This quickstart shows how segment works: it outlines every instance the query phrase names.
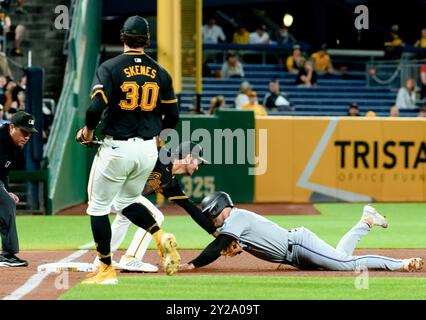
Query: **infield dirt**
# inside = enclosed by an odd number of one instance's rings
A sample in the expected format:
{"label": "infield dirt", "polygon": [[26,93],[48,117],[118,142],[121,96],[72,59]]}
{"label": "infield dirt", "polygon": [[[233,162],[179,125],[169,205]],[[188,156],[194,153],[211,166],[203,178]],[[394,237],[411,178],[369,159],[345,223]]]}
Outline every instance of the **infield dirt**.
{"label": "infield dirt", "polygon": [[[245,252],[235,257],[221,257],[216,261],[208,266],[196,270],[180,272],[173,276],[198,275],[206,274],[219,275],[257,275],[280,276],[328,276],[332,277],[341,276],[352,276],[354,272],[310,271],[300,271],[290,266],[271,263],[256,258]],[[26,283],[29,278],[37,273],[37,266],[46,263],[55,262],[70,255],[73,251],[27,251],[20,254],[22,258],[29,260],[30,266],[26,268],[0,268],[0,300]],[[60,274],[51,274],[37,287],[31,292],[23,297],[23,300],[49,300],[56,299],[66,291],[65,284],[71,288],[85,277],[86,273],[76,272],[70,272],[68,278]],[[426,258],[426,249],[364,249],[355,251],[355,255],[368,254],[375,254],[398,258],[421,257]],[[424,266],[422,271],[410,273],[403,272],[369,271],[369,276],[382,277],[426,277],[426,269]],[[183,262],[187,262],[199,254],[201,250],[180,250]],[[159,265],[160,258],[155,250],[148,250],[144,261]],[[89,251],[77,260],[80,262],[92,262],[95,256],[95,251]],[[137,276],[148,277],[154,275],[143,273],[128,273],[119,271],[117,276]],[[120,251],[113,258],[118,260],[125,251]],[[166,274],[161,270],[157,275]],[[66,278],[68,283],[63,282]]]}

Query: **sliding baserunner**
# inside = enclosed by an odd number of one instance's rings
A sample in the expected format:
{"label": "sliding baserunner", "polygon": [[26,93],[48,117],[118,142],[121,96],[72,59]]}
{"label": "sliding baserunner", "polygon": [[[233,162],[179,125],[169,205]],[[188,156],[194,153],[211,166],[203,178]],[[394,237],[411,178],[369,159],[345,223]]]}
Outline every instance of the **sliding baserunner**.
{"label": "sliding baserunner", "polygon": [[363,236],[367,235],[373,226],[387,227],[388,223],[385,217],[379,214],[376,209],[369,205],[365,206],[360,221],[347,233],[343,237],[335,248],[326,243],[311,231],[303,227],[288,230],[281,227],[269,220],[253,212],[236,208],[229,195],[223,192],[216,192],[203,199],[201,206],[202,212],[211,219],[215,226],[220,228],[218,237],[205,248],[200,255],[188,263],[180,266],[180,270],[186,270],[200,267],[210,264],[223,254],[233,255],[243,250],[261,259],[272,262],[291,265],[300,269],[318,269],[339,271],[348,270],[355,270],[361,267],[394,271],[412,271],[421,270],[423,263],[422,258],[397,259],[375,255],[354,256],[353,252],[357,244]]}

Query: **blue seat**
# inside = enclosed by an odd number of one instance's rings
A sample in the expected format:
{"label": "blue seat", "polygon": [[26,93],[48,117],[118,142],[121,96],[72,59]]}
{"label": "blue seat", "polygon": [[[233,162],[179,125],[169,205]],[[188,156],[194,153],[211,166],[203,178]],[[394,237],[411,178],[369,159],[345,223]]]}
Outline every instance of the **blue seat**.
{"label": "blue seat", "polygon": [[[211,98],[218,95],[224,95],[227,107],[233,107],[234,100],[239,91],[241,81],[249,81],[258,96],[258,100],[262,103],[265,96],[268,92],[269,79],[277,77],[280,81],[280,87],[295,108],[294,112],[285,112],[271,113],[271,115],[298,115],[302,116],[317,115],[342,116],[346,115],[349,104],[356,101],[362,114],[369,110],[374,110],[378,116],[388,116],[390,107],[395,104],[396,94],[387,87],[380,86],[368,87],[364,79],[344,79],[339,75],[326,76],[320,75],[317,86],[310,88],[299,87],[295,85],[295,75],[285,71],[283,65],[274,65],[244,64],[246,76],[243,80],[239,78],[224,79],[216,78],[203,78],[203,92],[201,100],[201,106],[204,111],[208,110]],[[187,91],[181,93],[181,110],[185,111],[193,107],[195,84],[193,79],[188,80],[184,79],[184,87]],[[416,110],[401,110],[401,116],[416,116]],[[220,69],[221,64],[208,64],[211,69]]]}

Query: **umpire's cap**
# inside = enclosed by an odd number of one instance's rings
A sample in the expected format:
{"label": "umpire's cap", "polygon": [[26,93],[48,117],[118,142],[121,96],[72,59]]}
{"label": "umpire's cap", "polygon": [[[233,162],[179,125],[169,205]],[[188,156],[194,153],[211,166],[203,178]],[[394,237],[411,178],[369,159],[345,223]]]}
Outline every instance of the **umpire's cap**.
{"label": "umpire's cap", "polygon": [[148,21],[144,18],[136,15],[128,18],[125,22],[121,31],[122,33],[130,35],[139,36],[149,36],[149,26]]}
{"label": "umpire's cap", "polygon": [[215,192],[207,196],[203,199],[201,203],[201,207],[202,213],[211,219],[217,217],[222,211],[224,209],[228,207],[234,207],[231,197],[226,193],[221,191],[219,192]]}
{"label": "umpire's cap", "polygon": [[210,164],[207,160],[202,157],[203,153],[203,151],[202,147],[198,144],[193,142],[187,141],[185,141],[180,144],[176,149],[173,154],[173,158],[176,159],[184,159],[187,155],[191,154],[194,159],[198,159],[201,164]]}
{"label": "umpire's cap", "polygon": [[34,116],[30,114],[23,111],[19,111],[11,118],[11,123],[17,127],[27,132],[34,133],[38,133],[38,132],[35,128],[35,120]]}

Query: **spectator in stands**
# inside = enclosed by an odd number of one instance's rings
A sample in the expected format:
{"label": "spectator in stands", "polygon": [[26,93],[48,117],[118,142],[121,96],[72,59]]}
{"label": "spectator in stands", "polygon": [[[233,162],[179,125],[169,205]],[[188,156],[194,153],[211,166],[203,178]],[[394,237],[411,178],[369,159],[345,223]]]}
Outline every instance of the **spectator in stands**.
{"label": "spectator in stands", "polygon": [[246,26],[239,26],[237,30],[233,35],[233,39],[232,43],[237,44],[243,45],[249,43],[249,40],[250,34],[245,27]]}
{"label": "spectator in stands", "polygon": [[207,113],[207,114],[212,115],[214,115],[216,111],[220,108],[224,108],[225,106],[225,99],[222,95],[218,95],[218,96],[213,97],[210,102],[210,107]]}
{"label": "spectator in stands", "polygon": [[257,95],[258,94],[254,91],[250,91],[249,93],[248,91],[249,103],[242,107],[242,110],[250,110],[254,111],[256,117],[257,116],[264,116],[268,115],[266,110],[263,105],[258,104]]}
{"label": "spectator in stands", "polygon": [[303,68],[305,60],[303,56],[299,45],[295,45],[293,48],[293,54],[287,57],[286,64],[288,72],[295,73],[295,74],[299,73],[299,70]]}
{"label": "spectator in stands", "polygon": [[277,40],[277,44],[280,45],[292,45],[297,42],[295,38],[288,29],[287,27],[283,26],[277,30],[277,36],[276,34]]}
{"label": "spectator in stands", "polygon": [[219,43],[219,40],[223,42],[225,42],[226,38],[225,34],[220,26],[216,24],[216,20],[214,18],[210,18],[207,24],[202,27],[202,31],[203,43],[210,44],[215,44]]}
{"label": "spectator in stands", "polygon": [[422,65],[420,69],[420,100],[422,100],[426,98],[426,61],[425,59],[425,64]]}
{"label": "spectator in stands", "polygon": [[15,89],[16,85],[16,84],[13,80],[9,78],[5,86],[5,95],[6,99],[4,105],[4,109],[7,116],[7,113],[13,101],[13,90]]}
{"label": "spectator in stands", "polygon": [[[15,12],[19,14],[27,14],[26,10],[23,8],[24,4],[24,0],[15,0],[17,6]],[[9,12],[10,10],[10,6],[12,1],[10,0],[2,0],[0,1],[5,9],[6,10]]]}
{"label": "spectator in stands", "polygon": [[395,104],[394,106],[393,106],[390,108],[389,117],[399,117],[399,110]]}
{"label": "spectator in stands", "polygon": [[328,53],[327,54],[327,49],[326,44],[323,44],[319,50],[311,55],[311,58],[314,60],[315,64],[315,71],[319,73],[334,73],[334,70],[331,59]]}
{"label": "spectator in stands", "polygon": [[410,78],[406,80],[405,86],[400,88],[397,95],[396,102],[396,106],[400,109],[415,109],[416,107],[416,83],[414,79]]}
{"label": "spectator in stands", "polygon": [[5,118],[4,116],[3,105],[0,104],[0,126],[1,126],[6,123],[8,123],[8,122]]}
{"label": "spectator in stands", "polygon": [[[11,77],[12,77],[12,73],[8,63],[7,57],[5,53],[4,52],[0,52],[0,74],[4,76]],[[1,44],[0,46],[0,51],[1,49]]]}
{"label": "spectator in stands", "polygon": [[244,76],[244,69],[242,64],[238,59],[237,54],[233,51],[229,51],[227,55],[226,60],[223,64],[221,70],[221,74],[223,78],[243,78]]}
{"label": "spectator in stands", "polygon": [[289,110],[293,111],[293,107],[290,107],[290,103],[280,91],[280,88],[279,81],[275,79],[272,79],[269,83],[269,93],[266,94],[263,101],[263,105],[265,106],[268,111],[279,111],[284,110],[289,111]]}
{"label": "spectator in stands", "polygon": [[426,48],[426,28],[423,28],[421,31],[421,36],[419,40],[418,39],[414,45],[415,47]]}
{"label": "spectator in stands", "polygon": [[405,45],[402,39],[400,38],[399,33],[399,25],[395,24],[391,26],[391,27],[389,35],[384,44],[385,48],[386,56],[393,59],[395,58],[399,58],[401,54],[401,52],[396,51],[395,48]]}
{"label": "spectator in stands", "polygon": [[375,112],[372,110],[368,110],[365,115],[365,117],[376,117],[376,112]]}
{"label": "spectator in stands", "polygon": [[24,75],[20,75],[22,76],[20,77],[18,82],[19,86],[25,90],[26,88],[27,81],[27,77],[26,74],[22,74]]}
{"label": "spectator in stands", "polygon": [[17,6],[16,11],[15,9],[16,13],[21,14],[27,14],[27,12],[24,8],[23,5],[24,7],[24,0],[16,0]]}
{"label": "spectator in stands", "polygon": [[356,102],[352,102],[354,103],[351,103],[348,109],[347,116],[360,116],[359,108]]}
{"label": "spectator in stands", "polygon": [[[23,56],[21,45],[24,38],[25,32],[25,27],[19,23],[16,27],[13,26],[10,18],[7,12],[4,8],[4,4],[3,1],[0,5],[0,34],[6,33],[6,37],[12,36],[10,37],[14,40],[13,44],[13,48],[11,52],[11,56]],[[6,48],[1,48],[4,52]]]}
{"label": "spectator in stands", "polygon": [[[213,70],[209,65],[209,64],[214,62],[214,60],[212,57],[208,57],[202,66],[202,76],[205,77],[221,77],[220,70]],[[195,68],[194,71],[195,73]]]}
{"label": "spectator in stands", "polygon": [[418,117],[426,118],[426,103],[425,103],[419,108]]}
{"label": "spectator in stands", "polygon": [[5,92],[5,88],[7,83],[7,79],[6,76],[2,75],[0,75],[0,94],[4,94]]}
{"label": "spectator in stands", "polygon": [[249,39],[249,44],[270,44],[271,42],[269,34],[266,31],[266,27],[262,25],[257,25],[255,31],[250,34]]}
{"label": "spectator in stands", "polygon": [[317,80],[318,76],[315,70],[314,69],[312,60],[305,60],[303,69],[300,69],[298,74],[296,78],[296,84],[301,87],[311,87],[316,85]]}
{"label": "spectator in stands", "polygon": [[238,95],[236,96],[234,104],[236,109],[242,109],[243,106],[249,103],[248,91],[249,93],[252,89],[250,83],[247,81],[243,81],[240,86],[240,91]]}
{"label": "spectator in stands", "polygon": [[[16,86],[12,93],[12,97],[13,101],[9,110],[9,113],[15,113],[18,111],[25,111],[25,90],[19,86]],[[13,112],[12,110],[14,109],[15,111]]]}

